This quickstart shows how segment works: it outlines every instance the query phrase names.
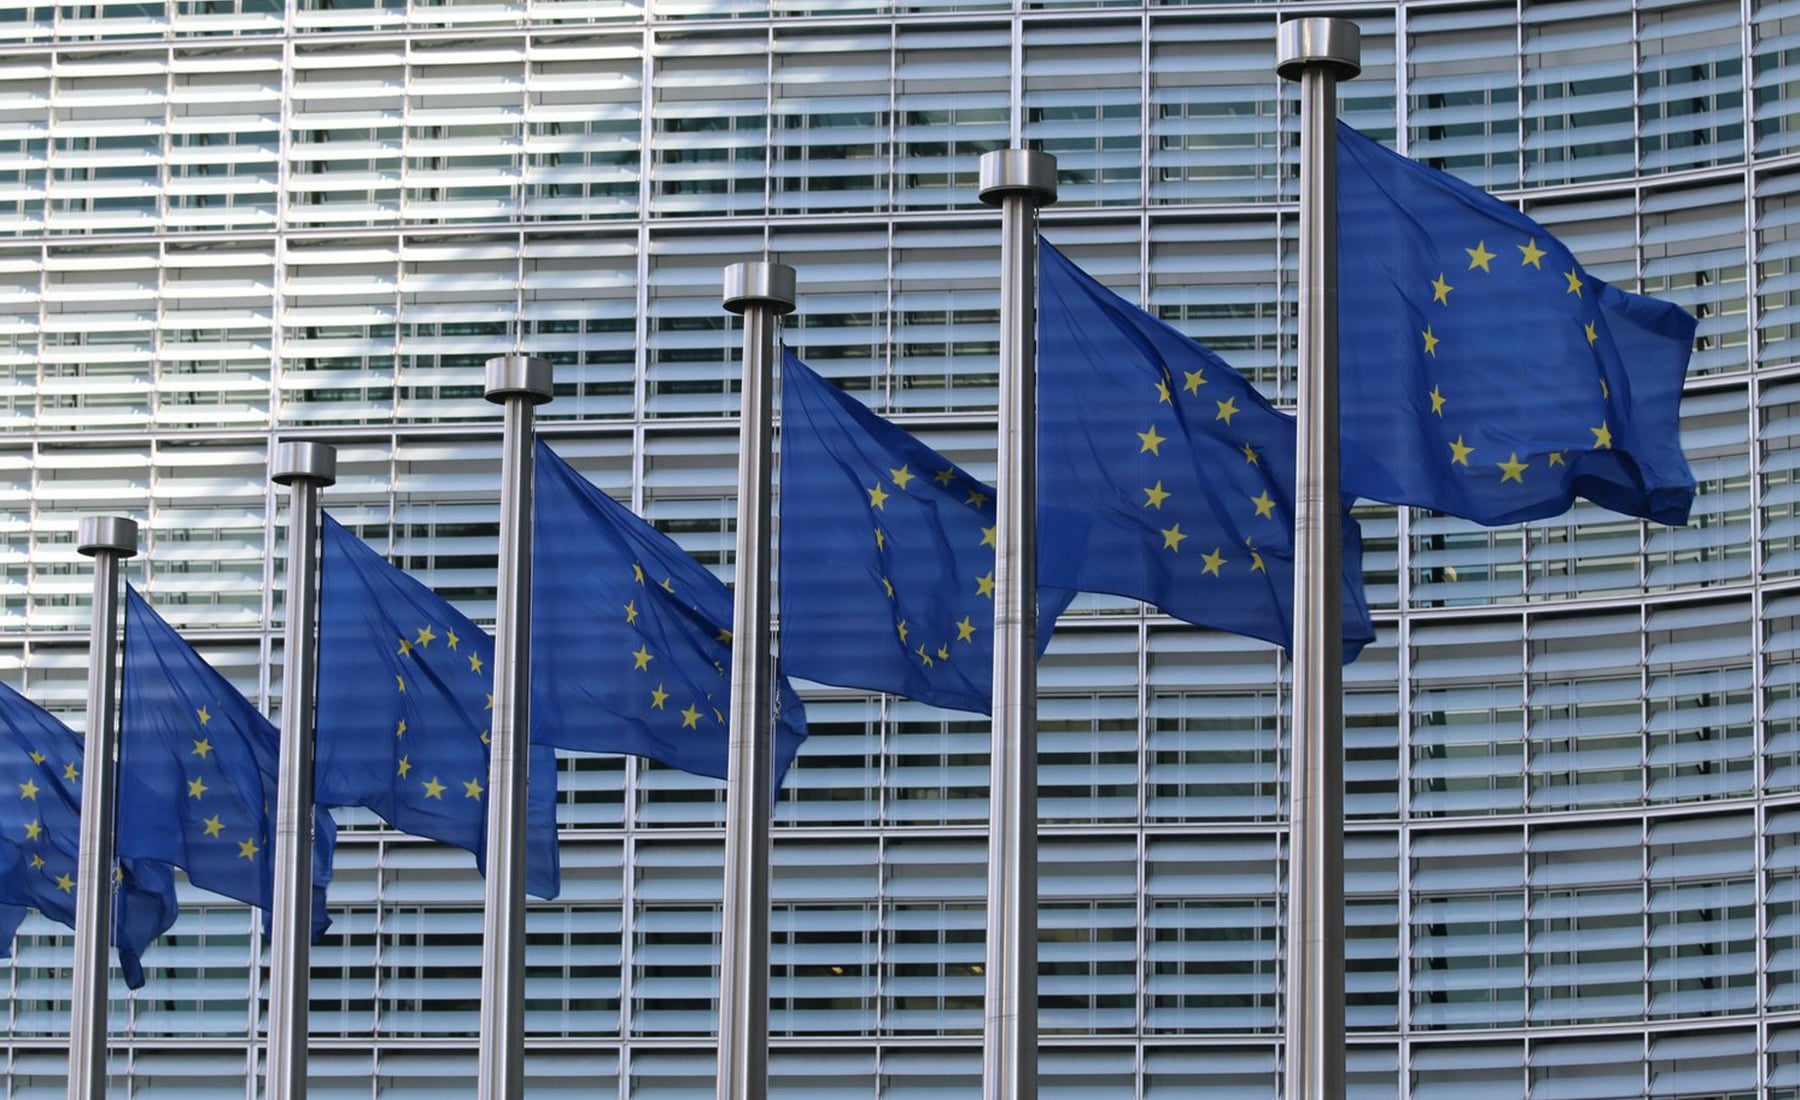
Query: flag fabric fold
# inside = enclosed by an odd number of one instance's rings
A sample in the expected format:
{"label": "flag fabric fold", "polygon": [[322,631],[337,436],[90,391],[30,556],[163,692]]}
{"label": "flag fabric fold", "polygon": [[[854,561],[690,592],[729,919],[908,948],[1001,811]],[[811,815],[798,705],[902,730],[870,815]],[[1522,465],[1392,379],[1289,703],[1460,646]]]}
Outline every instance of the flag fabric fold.
{"label": "flag fabric fold", "polygon": [[[117,851],[120,857],[157,861],[183,868],[194,885],[269,911],[272,905],[279,735],[274,726],[223,676],[213,669],[131,586],[127,586],[121,704]],[[316,940],[329,926],[323,888],[329,881],[336,830],[328,814],[315,808],[313,935]]]}
{"label": "flag fabric fold", "polygon": [[[1041,238],[1039,242],[1039,583],[1137,598],[1187,622],[1292,647],[1296,421],[1274,408],[1223,360],[1184,334],[1113,294]],[[1343,653],[1351,661],[1374,634],[1362,588],[1360,528],[1347,512],[1343,522]]]}
{"label": "flag fabric fold", "polygon": [[[571,750],[638,755],[698,776],[728,777],[729,662],[734,601],[723,583],[667,536],[603,493],[539,440],[536,452],[533,553],[531,722],[533,739]],[[773,753],[776,789],[806,734],[804,709],[785,677],[778,675]]]}
{"label": "flag fabric fold", "polygon": [[1697,321],[1676,305],[1620,290],[1587,273],[1566,247],[1539,224],[1478,188],[1399,155],[1340,122],[1337,132],[1342,481],[1344,492],[1375,500],[1425,507],[1493,526],[1563,513],[1579,495],[1618,512],[1676,525],[1685,524],[1696,486],[1679,441],[1679,405]]}
{"label": "flag fabric fold", "polygon": [[[401,832],[437,840],[470,851],[485,873],[493,640],[445,599],[393,565],[328,514],[323,517],[323,560],[320,585],[319,672],[316,797],[321,806],[365,806]],[[537,897],[554,898],[560,890],[554,749],[534,741],[531,745],[527,796],[526,889]]]}
{"label": "flag fabric fold", "polygon": [[[6,685],[0,684],[0,946],[8,951],[26,908],[33,908],[61,924],[74,928],[83,742],[60,721]],[[153,861],[126,859],[119,861],[112,911],[113,940],[128,987],[140,989],[145,980],[141,959],[146,948],[173,924],[178,914],[173,875],[167,866]]]}
{"label": "flag fabric fold", "polygon": [[[822,683],[880,691],[955,710],[991,713],[996,529],[995,490],[811,370],[791,351],[784,352],[781,437],[781,652],[785,672]],[[1039,585],[1039,654],[1074,592]]]}

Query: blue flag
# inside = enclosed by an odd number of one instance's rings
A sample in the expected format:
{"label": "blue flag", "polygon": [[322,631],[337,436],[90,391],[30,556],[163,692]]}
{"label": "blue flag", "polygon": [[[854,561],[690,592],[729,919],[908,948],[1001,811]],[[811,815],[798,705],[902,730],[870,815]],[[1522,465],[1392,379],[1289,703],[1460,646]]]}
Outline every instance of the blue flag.
{"label": "blue flag", "polygon": [[[274,828],[280,736],[272,724],[148,605],[140,594],[128,586],[122,683],[117,848],[120,857],[153,860],[183,868],[194,885],[269,911],[273,902]],[[327,813],[315,810],[313,933],[315,940],[330,926],[324,903],[335,839],[335,827]]]}
{"label": "blue flag", "polygon": [[[726,778],[728,765],[729,665],[733,600],[723,583],[663,534],[600,491],[539,440],[536,450],[532,625],[532,738],[572,750],[639,755],[692,774]],[[777,787],[805,735],[804,711],[796,694],[783,678],[778,679],[774,753]]]}
{"label": "blue flag", "polygon": [[[996,529],[995,491],[811,370],[789,350],[784,359],[781,446],[781,655],[785,672],[823,683],[889,692],[948,709],[991,713]],[[1039,588],[1040,654],[1057,617],[1074,596],[1067,590]]]}
{"label": "blue flag", "polygon": [[[1135,597],[1193,624],[1291,646],[1296,425],[1215,354],[1106,289],[1040,239],[1039,402],[1041,584]],[[1345,511],[1343,519],[1343,641],[1346,662],[1375,636],[1362,590],[1360,528]]]}
{"label": "blue flag", "polygon": [[[316,768],[318,803],[329,806],[365,806],[401,832],[430,838],[470,851],[485,871],[493,639],[448,602],[386,560],[327,514],[324,519],[320,609]],[[554,898],[560,890],[554,750],[534,742],[530,750],[527,802],[526,889],[538,897]]]}
{"label": "blue flag", "polygon": [[1697,321],[1673,304],[1621,291],[1590,275],[1545,228],[1477,188],[1394,153],[1340,122],[1338,189],[1342,485],[1346,493],[1392,503],[1427,507],[1485,524],[1504,524],[1563,513],[1579,495],[1612,510],[1675,525],[1685,524],[1696,485],[1679,443],[1679,403]]}
{"label": "blue flag", "polygon": [[[9,948],[25,907],[35,908],[51,919],[74,928],[83,743],[68,727],[6,685],[0,684],[0,904],[0,944]],[[178,915],[173,876],[166,864],[126,859],[117,866],[113,908],[113,937],[124,977],[132,989],[144,985],[141,957],[147,946],[171,926]]]}

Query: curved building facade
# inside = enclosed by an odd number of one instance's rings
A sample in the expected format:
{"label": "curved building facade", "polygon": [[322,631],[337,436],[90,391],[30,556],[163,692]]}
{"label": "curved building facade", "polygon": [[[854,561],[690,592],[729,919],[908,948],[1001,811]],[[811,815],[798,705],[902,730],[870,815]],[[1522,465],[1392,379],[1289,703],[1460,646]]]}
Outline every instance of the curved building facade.
{"label": "curved building facade", "polygon": [[[8,0],[0,8],[0,665],[8,682],[80,724],[89,580],[72,538],[80,514],[134,515],[146,534],[127,576],[251,697],[279,707],[281,512],[265,464],[277,438],[326,439],[341,456],[326,508],[480,620],[493,619],[500,424],[480,393],[484,358],[520,348],[555,361],[558,394],[538,422],[564,456],[726,575],[731,567],[739,336],[718,301],[723,264],[763,255],[795,266],[801,294],[784,339],[817,368],[978,473],[993,473],[999,221],[975,196],[979,154],[1023,141],[1059,157],[1063,185],[1044,232],[1087,270],[1213,347],[1279,400],[1292,400],[1295,358],[1296,93],[1274,75],[1276,22],[1325,11],[1361,24],[1365,72],[1343,88],[1343,116],[1368,133],[1522,204],[1603,278],[1680,302],[1701,318],[1682,424],[1700,490],[1690,526],[1666,530],[1595,509],[1494,531],[1404,508],[1361,507],[1378,639],[1346,673],[1350,1079],[1354,1098],[1800,1098],[1800,4],[1765,0],[1139,4],[990,0],[184,0],[58,4]],[[1119,600],[1085,597],[1066,618],[1042,667],[1042,1059],[1045,1097],[1274,1098],[1281,1054],[1285,663],[1270,646],[1196,630]],[[782,797],[774,854],[771,1090],[778,1097],[979,1097],[987,721],[837,688],[807,691],[813,732]],[[720,784],[614,757],[563,762],[563,898],[531,907],[527,984],[531,1096],[711,1097],[724,807]],[[444,1096],[473,1090],[482,892],[468,856],[344,816],[331,942],[313,950],[314,1097]],[[118,1094],[191,1099],[256,1095],[259,943],[252,911],[194,892],[139,994],[114,986]],[[1,975],[5,1096],[62,1096],[71,935],[34,916]]]}

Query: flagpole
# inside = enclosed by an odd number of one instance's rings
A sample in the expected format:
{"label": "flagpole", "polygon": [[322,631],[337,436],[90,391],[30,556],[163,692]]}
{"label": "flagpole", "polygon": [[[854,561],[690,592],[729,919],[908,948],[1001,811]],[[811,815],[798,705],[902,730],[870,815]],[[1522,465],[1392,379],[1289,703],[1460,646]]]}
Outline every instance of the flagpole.
{"label": "flagpole", "polygon": [[716,1091],[717,1100],[762,1100],[767,1090],[770,817],[772,804],[772,733],[773,671],[771,655],[772,415],[774,362],[777,355],[775,317],[791,312],[795,304],[795,270],[786,264],[755,261],[730,264],[723,271],[723,308],[743,316],[743,352],[731,679],[719,1034]]}
{"label": "flagpole", "polygon": [[279,443],[271,467],[270,481],[289,487],[288,556],[281,733],[277,795],[265,1092],[267,1100],[304,1100],[307,1089],[309,967],[313,884],[314,723],[317,662],[319,492],[335,483],[336,449],[332,445],[310,442]]}
{"label": "flagpole", "polygon": [[999,364],[996,562],[990,810],[986,923],[983,1094],[988,1100],[1034,1100],[1038,1092],[1037,955],[1036,506],[1036,238],[1037,208],[1057,200],[1056,159],[1050,155],[1024,148],[984,153],[979,166],[980,200],[1002,208],[1001,294]]}
{"label": "flagpole", "polygon": [[117,786],[118,729],[115,705],[118,671],[118,619],[120,562],[138,553],[138,525],[129,518],[97,516],[79,520],[77,550],[95,560],[89,652],[86,731],[84,735],[81,809],[77,863],[74,968],[67,1096],[72,1100],[103,1100],[106,1091],[107,1009]]}
{"label": "flagpole", "polygon": [[1290,797],[1285,1100],[1341,1100],[1345,1091],[1341,538],[1339,472],[1336,169],[1336,87],[1360,72],[1360,37],[1357,25],[1341,19],[1307,18],[1281,23],[1278,32],[1278,73],[1301,84],[1298,432]]}
{"label": "flagpole", "polygon": [[553,399],[552,364],[546,359],[516,354],[487,359],[484,397],[504,407],[498,582],[486,848],[485,910],[478,1075],[480,1100],[524,1100],[524,1018],[525,855],[528,767],[530,614],[535,407]]}

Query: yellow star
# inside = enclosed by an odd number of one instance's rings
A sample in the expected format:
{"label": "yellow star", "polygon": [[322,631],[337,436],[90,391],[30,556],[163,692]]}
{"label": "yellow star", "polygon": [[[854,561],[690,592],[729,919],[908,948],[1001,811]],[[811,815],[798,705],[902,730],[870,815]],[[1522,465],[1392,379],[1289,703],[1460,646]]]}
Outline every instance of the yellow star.
{"label": "yellow star", "polygon": [[1221,548],[1215,547],[1213,552],[1202,557],[1203,565],[1203,574],[1209,574],[1220,577],[1220,567],[1228,561],[1222,556]]}
{"label": "yellow star", "polygon": [[211,719],[211,715],[206,708],[203,706],[197,709],[197,717],[199,721],[203,726],[209,723]]}
{"label": "yellow star", "polygon": [[903,619],[897,625],[897,632],[900,640],[904,642],[908,639],[909,629],[908,622]]}
{"label": "yellow star", "polygon": [[1535,238],[1531,238],[1525,245],[1517,246],[1523,254],[1521,266],[1528,265],[1541,270],[1541,259],[1546,255],[1545,251],[1538,248],[1535,243]]}
{"label": "yellow star", "polygon": [[1583,328],[1588,344],[1591,346],[1597,342],[1597,332],[1594,322],[1584,322]]}
{"label": "yellow star", "polygon": [[484,711],[489,711],[493,710],[494,703],[493,694],[491,693],[487,693]]}
{"label": "yellow star", "polygon": [[1151,453],[1160,456],[1160,445],[1167,440],[1158,434],[1153,424],[1145,431],[1136,433],[1141,442],[1140,453]]}
{"label": "yellow star", "polygon": [[641,585],[645,584],[645,577],[640,563],[634,562],[632,567],[635,581]]}
{"label": "yellow star", "polygon": [[1452,450],[1452,463],[1468,466],[1468,456],[1472,454],[1474,449],[1464,444],[1463,437],[1459,434],[1458,438],[1449,444]]}
{"label": "yellow star", "polygon": [[955,476],[955,472],[954,468],[945,468],[934,473],[933,478],[937,483],[943,486],[949,486]]}
{"label": "yellow star", "polygon": [[988,503],[990,499],[988,495],[978,489],[972,489],[964,503],[978,509],[982,508]]}
{"label": "yellow star", "polygon": [[1155,485],[1143,489],[1147,498],[1144,507],[1154,507],[1160,510],[1164,502],[1171,494],[1163,489],[1160,478]]}
{"label": "yellow star", "polygon": [[1172,404],[1172,397],[1167,383],[1159,379],[1155,384],[1159,395],[1158,399],[1159,403],[1168,403]]}
{"label": "yellow star", "polygon": [[245,840],[239,842],[239,852],[240,858],[254,860],[260,849],[253,840]]}
{"label": "yellow star", "polygon": [[698,722],[702,712],[690,702],[689,707],[681,711],[682,721],[682,728],[698,728]]}
{"label": "yellow star", "polygon": [[992,599],[994,594],[994,579],[992,571],[976,579],[978,595],[985,596]]}
{"label": "yellow star", "polygon": [[1275,503],[1265,489],[1260,495],[1250,498],[1255,507],[1257,516],[1274,519],[1273,510]]}
{"label": "yellow star", "polygon": [[1430,397],[1432,404],[1432,412],[1441,418],[1443,414],[1442,412],[1446,399],[1444,395],[1442,395],[1438,386],[1434,385],[1433,389],[1428,396]]}
{"label": "yellow star", "polygon": [[1516,451],[1509,456],[1509,461],[1497,463],[1503,474],[1502,482],[1510,481],[1522,483],[1522,473],[1529,468],[1529,463],[1522,463],[1517,460]]}
{"label": "yellow star", "polygon": [[870,500],[871,507],[881,510],[885,510],[884,506],[885,502],[889,495],[878,485],[867,490]]}
{"label": "yellow star", "polygon": [[1207,383],[1202,370],[1184,371],[1185,382],[1183,388],[1185,392],[1196,394],[1200,386]]}
{"label": "yellow star", "polygon": [[1491,273],[1490,261],[1495,258],[1495,254],[1487,252],[1485,248],[1485,241],[1480,241],[1475,248],[1463,250],[1470,256],[1469,270],[1479,268],[1485,272]]}
{"label": "yellow star", "polygon": [[206,758],[213,747],[208,739],[201,739],[193,741],[193,747],[191,754]]}
{"label": "yellow star", "polygon": [[885,550],[885,532],[878,526],[874,528],[878,550]]}
{"label": "yellow star", "polygon": [[36,800],[39,789],[33,780],[29,779],[23,783],[19,784],[22,800]]}
{"label": "yellow star", "polygon": [[1446,282],[1443,273],[1438,276],[1432,283],[1434,294],[1434,301],[1447,305],[1447,296],[1455,288]]}
{"label": "yellow star", "polygon": [[72,893],[74,882],[70,876],[65,873],[56,878],[55,883],[59,890],[66,893]]}
{"label": "yellow star", "polygon": [[948,661],[950,656],[949,651],[947,646],[939,646],[936,652],[938,659]]}
{"label": "yellow star", "polygon": [[442,800],[442,794],[446,788],[438,780],[435,776],[430,780],[425,782],[424,786],[426,797],[439,800]]}
{"label": "yellow star", "polygon": [[224,826],[221,818],[217,814],[204,820],[205,835],[210,838],[216,838],[221,835]]}
{"label": "yellow star", "polygon": [[403,718],[397,719],[395,734],[396,738],[403,738],[408,728],[406,720]]}
{"label": "yellow star", "polygon": [[471,672],[478,674],[483,671],[483,663],[478,654],[470,654],[468,658]]}
{"label": "yellow star", "polygon": [[1421,334],[1424,342],[1424,353],[1436,358],[1436,348],[1440,340],[1433,334],[1432,327],[1428,326],[1426,330]]}
{"label": "yellow star", "polygon": [[1178,522],[1170,528],[1162,529],[1161,533],[1164,539],[1164,548],[1172,551],[1179,552],[1179,544],[1188,536],[1180,531],[1180,526]]}
{"label": "yellow star", "polygon": [[397,762],[397,777],[402,778],[406,778],[412,768],[409,756],[402,756]]}
{"label": "yellow star", "polygon": [[45,762],[45,756],[34,750],[28,753],[28,755],[34,764],[41,765]]}
{"label": "yellow star", "polygon": [[406,689],[404,678],[396,673],[397,689],[398,693],[405,693]]}
{"label": "yellow star", "polygon": [[666,592],[673,594],[674,590],[672,583],[672,577],[666,577],[658,585]]}
{"label": "yellow star", "polygon": [[1548,466],[1565,466],[1566,452],[1560,451],[1549,452],[1548,459]]}
{"label": "yellow star", "polygon": [[1215,419],[1224,421],[1229,426],[1231,417],[1240,411],[1236,406],[1234,397],[1229,397],[1225,400],[1216,402],[1218,409]]}
{"label": "yellow star", "polygon": [[1242,451],[1248,464],[1260,466],[1258,454],[1249,443],[1245,443],[1242,448]]}
{"label": "yellow star", "polygon": [[42,827],[40,821],[34,821],[26,823],[25,828],[25,833],[28,840],[38,840],[42,831]]}
{"label": "yellow star", "polygon": [[663,684],[659,683],[657,687],[652,691],[652,707],[655,709],[665,709],[665,704],[670,695],[664,689]]}
{"label": "yellow star", "polygon": [[907,490],[909,483],[916,478],[910,471],[908,466],[904,465],[897,469],[890,469],[890,475],[897,487],[903,491]]}
{"label": "yellow star", "polygon": [[628,601],[624,606],[628,625],[634,625],[639,613],[635,606],[635,601]]}
{"label": "yellow star", "polygon": [[1578,269],[1573,269],[1563,274],[1568,283],[1567,292],[1580,298],[1584,284],[1579,276]]}
{"label": "yellow star", "polygon": [[200,800],[205,792],[209,789],[205,785],[202,778],[198,777],[188,780],[188,796],[196,800]]}
{"label": "yellow star", "polygon": [[417,631],[414,643],[421,647],[428,647],[430,643],[435,640],[437,636],[432,630],[430,626],[426,625]]}
{"label": "yellow star", "polygon": [[1610,388],[1605,378],[1601,377],[1599,381],[1602,393],[1603,400],[1610,400]]}
{"label": "yellow star", "polygon": [[480,742],[484,745],[491,745],[491,738],[488,730],[484,729],[480,736]]}
{"label": "yellow star", "polygon": [[412,642],[404,636],[398,639],[398,654],[404,656],[410,655],[413,647]]}
{"label": "yellow star", "polygon": [[446,638],[448,647],[452,650],[457,650],[460,638],[453,630],[448,630]]}
{"label": "yellow star", "polygon": [[78,781],[79,776],[79,772],[75,764],[72,762],[65,765],[64,772],[65,778],[72,783]]}
{"label": "yellow star", "polygon": [[462,782],[465,789],[465,798],[480,800],[484,790],[478,778]]}
{"label": "yellow star", "polygon": [[886,596],[891,600],[895,597],[895,591],[890,579],[884,575],[881,579]]}
{"label": "yellow star", "polygon": [[920,658],[924,667],[932,667],[934,663],[932,658],[927,652],[924,645],[916,646],[915,652]]}
{"label": "yellow star", "polygon": [[34,852],[29,865],[34,869],[41,869],[46,865],[46,861],[39,855]]}
{"label": "yellow star", "polygon": [[982,546],[993,546],[997,548],[997,526],[984,526],[982,529],[983,535],[981,543]]}
{"label": "yellow star", "polygon": [[726,721],[724,714],[715,705],[712,710],[716,722],[720,723],[722,726]]}
{"label": "yellow star", "polygon": [[647,646],[641,645],[639,650],[631,652],[634,659],[634,670],[646,670],[650,661],[654,659],[652,655],[647,651]]}
{"label": "yellow star", "polygon": [[958,641],[968,642],[972,644],[974,634],[976,629],[969,617],[966,616],[956,624],[958,631]]}
{"label": "yellow star", "polygon": [[1600,427],[1588,429],[1595,435],[1594,449],[1612,449],[1612,434],[1604,419]]}

